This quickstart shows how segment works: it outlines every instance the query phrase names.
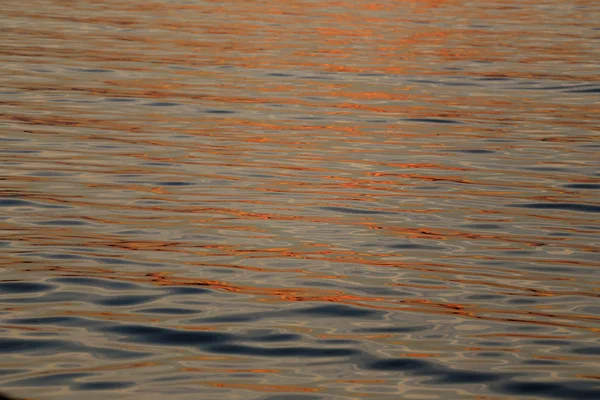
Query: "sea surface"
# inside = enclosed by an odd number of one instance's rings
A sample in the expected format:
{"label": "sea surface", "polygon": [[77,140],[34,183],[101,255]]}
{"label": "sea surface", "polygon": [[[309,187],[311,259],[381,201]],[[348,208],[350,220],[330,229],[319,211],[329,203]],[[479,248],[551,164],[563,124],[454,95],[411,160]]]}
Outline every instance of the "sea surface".
{"label": "sea surface", "polygon": [[600,399],[600,2],[593,0],[353,0],[227,0],[223,1],[129,0],[2,0],[0,12],[0,391],[21,398],[52,400],[168,400],[535,399]]}

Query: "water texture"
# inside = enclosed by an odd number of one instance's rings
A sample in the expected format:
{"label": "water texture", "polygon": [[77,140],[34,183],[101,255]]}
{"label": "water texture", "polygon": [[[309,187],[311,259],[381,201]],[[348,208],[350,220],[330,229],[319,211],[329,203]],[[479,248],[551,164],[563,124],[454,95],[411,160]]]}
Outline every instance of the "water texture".
{"label": "water texture", "polygon": [[259,400],[376,399],[600,399],[600,140],[600,3],[592,0],[282,1],[3,0],[0,13],[0,389],[10,395],[38,399],[255,399]]}

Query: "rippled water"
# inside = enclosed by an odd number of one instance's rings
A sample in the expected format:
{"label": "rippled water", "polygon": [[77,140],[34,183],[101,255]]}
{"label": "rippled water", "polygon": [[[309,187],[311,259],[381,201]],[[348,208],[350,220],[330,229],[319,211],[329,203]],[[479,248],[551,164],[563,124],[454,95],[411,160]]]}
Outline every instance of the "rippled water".
{"label": "rippled water", "polygon": [[269,400],[360,399],[501,399],[518,398],[600,399],[599,213],[600,5],[593,0],[283,1],[25,1],[4,0],[1,9],[0,246],[2,269],[0,284],[0,389],[16,396],[44,399],[252,399]]}

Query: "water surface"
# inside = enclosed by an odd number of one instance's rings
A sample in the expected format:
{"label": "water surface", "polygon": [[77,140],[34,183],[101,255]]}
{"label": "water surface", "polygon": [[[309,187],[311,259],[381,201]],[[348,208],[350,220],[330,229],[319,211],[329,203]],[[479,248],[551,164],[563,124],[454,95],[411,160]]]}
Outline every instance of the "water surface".
{"label": "water surface", "polygon": [[278,400],[421,399],[600,398],[599,188],[600,6],[592,0],[354,1],[48,1],[4,0],[1,7],[0,214],[0,387],[9,394],[38,399],[241,399]]}

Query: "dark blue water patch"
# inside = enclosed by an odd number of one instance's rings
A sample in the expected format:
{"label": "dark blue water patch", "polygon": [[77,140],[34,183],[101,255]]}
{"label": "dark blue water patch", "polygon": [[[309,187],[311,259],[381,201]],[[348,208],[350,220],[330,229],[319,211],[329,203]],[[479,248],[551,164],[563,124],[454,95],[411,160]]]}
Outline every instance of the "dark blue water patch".
{"label": "dark blue water patch", "polygon": [[71,385],[72,390],[96,391],[103,390],[116,390],[128,388],[134,386],[136,382],[116,381],[98,381],[96,382],[88,382]]}
{"label": "dark blue water patch", "polygon": [[269,76],[280,77],[291,77],[295,75],[284,73],[268,73],[265,75]]}
{"label": "dark blue water patch", "polygon": [[62,284],[85,286],[99,288],[107,290],[139,290],[141,287],[133,283],[118,281],[114,280],[97,278],[77,277],[61,277],[51,279],[50,282]]}
{"label": "dark blue water patch", "polygon": [[79,255],[74,254],[58,253],[49,253],[51,254],[46,253],[38,254],[40,257],[48,259],[70,260],[79,259],[85,259],[86,257]]}
{"label": "dark blue water patch", "polygon": [[581,189],[600,190],[600,184],[587,184],[582,183],[578,184],[569,184],[562,186],[568,188]]}
{"label": "dark blue water patch", "polygon": [[18,294],[46,292],[54,289],[57,287],[54,285],[47,284],[43,283],[23,282],[0,282],[0,293]]}
{"label": "dark blue water patch", "polygon": [[474,371],[446,371],[442,372],[437,372],[437,377],[432,380],[428,380],[427,383],[432,384],[473,384],[494,382],[504,378],[503,375],[495,373],[489,373]]}
{"label": "dark blue water patch", "polygon": [[565,237],[574,236],[574,234],[569,232],[550,232],[546,234],[549,236]]}
{"label": "dark blue water patch", "polygon": [[550,366],[561,365],[565,365],[568,363],[551,360],[538,359],[536,360],[527,360],[523,363],[526,365],[531,365]]}
{"label": "dark blue water patch", "polygon": [[318,317],[353,318],[382,318],[384,313],[378,310],[362,309],[357,307],[346,305],[323,305],[293,310],[288,309],[277,311],[232,314],[215,316],[190,320],[189,323],[234,323],[256,321],[267,318],[284,318],[298,316],[303,317],[310,316],[314,318]]}
{"label": "dark blue water patch", "polygon": [[[25,369],[18,369],[0,368],[0,377],[21,374],[25,373],[30,372],[29,370]],[[0,394],[0,400],[3,400],[1,393]]]}
{"label": "dark blue water patch", "polygon": [[582,212],[600,212],[600,206],[586,204],[568,203],[526,203],[524,204],[510,204],[506,206],[511,207],[527,208],[536,209],[561,210],[569,211]]}
{"label": "dark blue water patch", "polygon": [[236,113],[236,111],[226,110],[215,109],[205,110],[206,113],[217,114],[231,114]]}
{"label": "dark blue water patch", "polygon": [[67,342],[59,340],[30,340],[18,338],[4,338],[0,337],[0,354],[10,354],[14,353],[19,354],[37,352],[51,349],[58,350],[68,344]]}
{"label": "dark blue water patch", "polygon": [[418,190],[439,190],[444,189],[443,187],[435,185],[431,185],[433,186],[414,186],[413,189]]}
{"label": "dark blue water patch", "polygon": [[0,137],[0,142],[20,142],[27,141],[27,139],[10,138],[4,137]]}
{"label": "dark blue water patch", "polygon": [[126,98],[106,98],[105,101],[112,102],[133,102],[137,101],[136,99]]}
{"label": "dark blue water patch", "polygon": [[511,330],[521,332],[533,332],[540,331],[545,329],[544,327],[528,325],[520,325],[522,326],[517,326],[511,327]]}
{"label": "dark blue water patch", "polygon": [[185,308],[167,307],[158,307],[156,308],[151,308],[136,310],[136,313],[159,314],[172,315],[189,315],[202,313],[204,311]]}
{"label": "dark blue water patch", "polygon": [[567,399],[580,400],[585,399],[596,400],[600,398],[600,387],[596,384],[585,381],[563,382],[525,382],[511,381],[496,386],[494,389],[499,392],[505,394],[524,396],[532,396],[561,399]]}
{"label": "dark blue water patch", "polygon": [[391,212],[367,210],[351,208],[339,207],[318,207],[323,210],[345,213],[354,214],[363,214],[367,215],[376,214],[388,214]]}
{"label": "dark blue water patch", "polygon": [[[147,176],[144,174],[118,174],[114,176],[117,178],[134,178]],[[128,181],[128,183],[132,183],[136,182],[137,184],[137,181]]]}
{"label": "dark blue water patch", "polygon": [[94,375],[91,373],[61,373],[57,374],[50,374],[29,378],[11,381],[4,384],[8,387],[20,386],[23,387],[35,387],[58,386],[71,386],[76,379],[92,376]]}
{"label": "dark blue water patch", "polygon": [[375,360],[365,365],[365,369],[383,371],[405,371],[414,372],[435,371],[438,367],[431,362],[414,358],[391,358],[393,359]]}
{"label": "dark blue water patch", "polygon": [[36,317],[34,318],[14,318],[7,321],[12,324],[25,325],[33,325],[70,326],[74,325],[80,327],[82,319],[75,317]]}
{"label": "dark blue water patch", "polygon": [[502,299],[505,297],[500,295],[486,294],[473,294],[471,295],[466,296],[466,299],[471,300],[495,300]]}
{"label": "dark blue water patch", "polygon": [[503,228],[499,225],[495,224],[467,224],[465,225],[461,225],[461,227],[466,228],[474,229],[491,230],[495,229],[499,229]]}
{"label": "dark blue water patch", "polygon": [[90,225],[90,223],[86,221],[74,220],[62,219],[63,220],[58,220],[42,221],[33,223],[36,225],[55,226],[77,226]]}
{"label": "dark blue water patch", "polygon": [[522,305],[535,304],[539,303],[539,300],[538,299],[526,298],[516,298],[514,299],[510,299],[505,302],[508,304],[513,304]]}
{"label": "dark blue water patch", "polygon": [[313,75],[303,76],[298,79],[313,80],[330,80],[334,79],[334,76],[327,74],[329,75],[323,76]]}
{"label": "dark blue water patch", "polygon": [[537,90],[552,91],[559,90],[567,92],[573,92],[577,90],[586,89],[593,87],[593,85],[585,84],[570,84],[547,86],[543,86],[543,83],[535,81],[523,81],[518,84],[525,85],[533,85],[529,87],[522,87],[518,89],[527,90]]}
{"label": "dark blue water patch", "polygon": [[436,82],[436,85],[451,86],[476,86],[481,87],[482,85],[472,82],[438,82],[440,81]]}
{"label": "dark blue water patch", "polygon": [[36,202],[12,198],[0,198],[0,207],[27,207],[44,208],[59,209],[72,208],[68,206],[52,205],[44,204]]}
{"label": "dark blue water patch", "polygon": [[119,295],[117,296],[97,296],[93,303],[98,305],[119,307],[122,306],[129,306],[143,304],[155,301],[163,297],[162,295]]}
{"label": "dark blue water patch", "polygon": [[530,343],[537,345],[552,346],[559,346],[563,347],[568,346],[572,344],[572,342],[567,341],[563,340],[551,339],[538,339],[536,340],[530,340]]}
{"label": "dark blue water patch", "polygon": [[583,89],[569,90],[566,92],[570,93],[600,93],[600,88],[598,87],[595,87],[591,88]]}
{"label": "dark blue water patch", "polygon": [[381,316],[383,314],[379,311],[365,309],[347,305],[323,305],[321,306],[310,307],[297,310],[288,310],[284,313],[287,315],[307,315],[325,317],[334,317],[338,318],[343,317],[349,318]]}
{"label": "dark blue water patch", "polygon": [[573,354],[592,355],[596,356],[600,356],[600,347],[596,346],[588,346],[584,347],[580,347],[572,349],[569,352]]}
{"label": "dark blue water patch", "polygon": [[113,334],[120,336],[119,341],[148,344],[160,346],[185,346],[202,347],[233,340],[234,336],[227,333],[208,331],[189,331],[157,327],[145,325],[135,325],[114,325],[97,329],[96,331]]}
{"label": "dark blue water patch", "polygon": [[464,124],[461,122],[457,121],[448,119],[430,118],[405,118],[402,120],[406,121],[413,122],[434,123],[441,124]]}
{"label": "dark blue water patch", "polygon": [[168,201],[158,200],[137,200],[139,201],[135,201],[134,204],[139,205],[162,205],[169,204],[169,202]]}
{"label": "dark blue water patch", "polygon": [[495,151],[482,149],[459,149],[457,150],[448,150],[451,152],[465,153],[472,154],[492,154],[496,153]]}
{"label": "dark blue water patch", "polygon": [[179,103],[167,102],[151,102],[153,103],[148,103],[144,104],[144,105],[160,107],[169,107],[181,105]]}

